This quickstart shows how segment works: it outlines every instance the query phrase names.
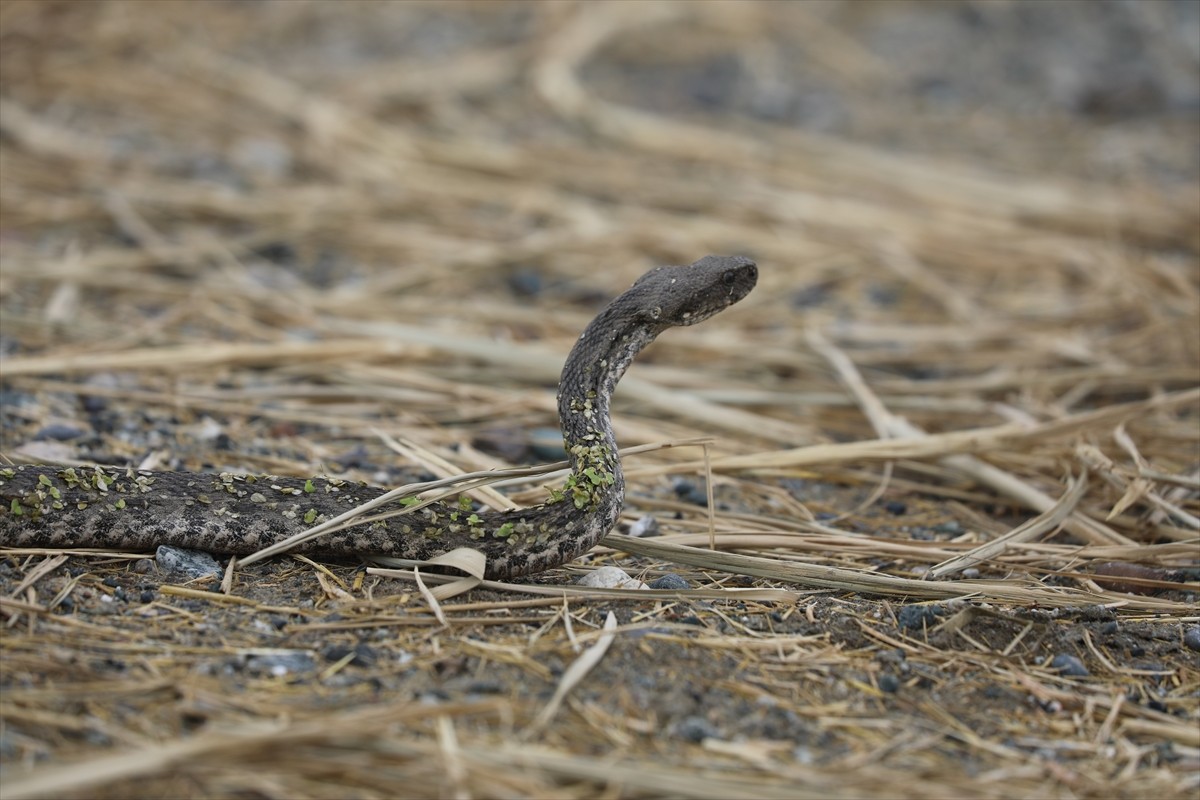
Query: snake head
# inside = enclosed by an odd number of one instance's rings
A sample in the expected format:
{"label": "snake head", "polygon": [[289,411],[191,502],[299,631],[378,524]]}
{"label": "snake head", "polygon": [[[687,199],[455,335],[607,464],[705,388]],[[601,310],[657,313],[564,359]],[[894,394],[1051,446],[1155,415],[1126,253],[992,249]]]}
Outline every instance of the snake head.
{"label": "snake head", "polygon": [[719,256],[709,255],[687,266],[663,266],[651,270],[638,279],[626,294],[647,323],[661,329],[673,326],[685,326],[701,322],[742,299],[753,289],[757,280],[757,265],[751,259],[740,256]]}

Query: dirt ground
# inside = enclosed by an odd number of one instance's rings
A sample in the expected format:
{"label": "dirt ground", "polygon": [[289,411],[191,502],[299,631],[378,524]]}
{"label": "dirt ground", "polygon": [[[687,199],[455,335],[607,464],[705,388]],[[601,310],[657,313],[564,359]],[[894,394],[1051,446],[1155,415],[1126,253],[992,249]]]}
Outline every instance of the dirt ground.
{"label": "dirt ground", "polygon": [[[746,301],[698,327],[668,332],[638,360],[616,394],[616,429],[622,445],[675,444],[627,458],[628,502],[619,528],[585,559],[523,580],[430,597],[442,576],[393,574],[370,564],[282,556],[198,579],[172,574],[151,554],[7,550],[0,553],[0,795],[22,797],[182,797],[1197,798],[1200,782],[1200,4],[1193,2],[794,2],[631,3],[25,2],[0,2],[0,461],[349,477],[389,486],[443,474],[559,460],[553,393],[562,358],[590,316],[650,266],[733,252],[757,259],[761,282]],[[586,589],[575,581],[602,566],[618,566],[653,589]],[[546,496],[537,485],[507,492],[524,504]],[[659,535],[629,538],[650,517]]]}

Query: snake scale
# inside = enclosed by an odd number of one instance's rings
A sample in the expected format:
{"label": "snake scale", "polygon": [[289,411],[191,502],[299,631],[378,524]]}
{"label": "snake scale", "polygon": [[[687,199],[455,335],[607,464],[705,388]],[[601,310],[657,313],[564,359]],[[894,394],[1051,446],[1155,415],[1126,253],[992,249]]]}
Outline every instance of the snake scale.
{"label": "snake scale", "polygon": [[[610,415],[610,402],[615,386],[638,353],[667,328],[699,323],[744,298],[757,282],[757,266],[745,257],[708,256],[688,266],[662,266],[649,271],[599,313],[584,330],[565,362],[558,390],[558,411],[571,471],[564,485],[542,505],[502,512],[472,509],[469,502],[438,501],[405,514],[330,533],[296,547],[301,552],[330,555],[383,555],[424,560],[462,546],[485,552],[487,578],[507,578],[539,571],[567,562],[590,549],[615,525],[624,504],[624,482]],[[0,466],[0,546],[59,548],[89,547],[141,551],[167,544],[225,554],[249,554],[385,494],[385,489],[334,478],[297,478],[220,473],[160,472],[111,467],[64,468],[50,465]]]}

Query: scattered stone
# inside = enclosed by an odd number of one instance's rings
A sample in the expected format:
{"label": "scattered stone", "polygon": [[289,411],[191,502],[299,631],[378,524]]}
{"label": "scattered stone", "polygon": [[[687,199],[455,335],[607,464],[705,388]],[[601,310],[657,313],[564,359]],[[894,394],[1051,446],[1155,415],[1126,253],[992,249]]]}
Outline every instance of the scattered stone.
{"label": "scattered stone", "polygon": [[906,671],[910,668],[906,661],[907,655],[903,649],[899,648],[893,648],[879,651],[873,658],[881,664],[886,665],[902,670]]}
{"label": "scattered stone", "polygon": [[186,426],[182,426],[181,429],[198,442],[208,442],[215,441],[224,431],[223,426],[217,421],[210,417],[206,416],[199,421]]}
{"label": "scattered stone", "polygon": [[647,584],[650,589],[665,590],[686,590],[692,588],[690,582],[675,573],[668,573]]}
{"label": "scattered stone", "polygon": [[[120,382],[115,373],[103,372],[89,376],[84,382],[85,386],[105,388],[119,388]],[[83,409],[90,414],[97,414],[108,409],[109,398],[102,395],[84,394],[81,399]]]}
{"label": "scattered stone", "polygon": [[371,667],[378,661],[378,655],[375,649],[365,643],[360,643],[352,648],[342,645],[331,645],[322,650],[321,655],[326,662],[337,662],[353,654],[349,664],[360,667]]}
{"label": "scattered stone", "polygon": [[1185,646],[1194,651],[1200,651],[1200,626],[1191,626],[1185,630],[1183,637],[1183,642]]}
{"label": "scattered stone", "polygon": [[64,423],[52,423],[43,427],[35,433],[33,439],[36,441],[67,441],[87,435],[88,431],[80,427]]}
{"label": "scattered stone", "polygon": [[628,534],[633,537],[651,537],[658,536],[660,531],[660,526],[656,517],[652,515],[644,515],[630,526]]}
{"label": "scattered stone", "polygon": [[896,616],[901,629],[920,629],[932,625],[937,622],[937,617],[943,612],[939,606],[923,605],[908,605],[901,608]]}
{"label": "scattered stone", "polygon": [[534,269],[526,267],[522,267],[515,270],[508,276],[507,283],[511,291],[518,296],[525,297],[535,297],[542,293],[545,287],[545,283],[542,274]]}
{"label": "scattered stone", "polygon": [[901,685],[899,678],[891,673],[884,673],[879,676],[878,685],[880,690],[887,693],[894,693],[898,691]]}
{"label": "scattered stone", "polygon": [[685,501],[696,505],[707,506],[708,501],[706,484],[702,481],[698,483],[684,478],[676,478],[673,484],[673,489],[678,498]]}
{"label": "scattered stone", "polygon": [[649,587],[644,583],[631,577],[621,569],[611,566],[605,566],[588,573],[577,581],[577,585],[595,588],[645,589]]}
{"label": "scattered stone", "polygon": [[245,670],[252,674],[268,674],[275,677],[282,677],[291,674],[312,672],[316,668],[316,664],[312,654],[308,651],[299,650],[289,651],[282,650],[274,652],[251,654],[247,656],[244,665]]}
{"label": "scattered stone", "polygon": [[530,453],[535,460],[542,462],[554,462],[562,460],[566,457],[563,448],[562,432],[558,428],[540,427],[529,431],[529,441]]}
{"label": "scattered stone", "polygon": [[[507,693],[510,689],[503,682],[495,680],[471,680],[464,683],[462,688],[465,693],[473,695],[502,695]],[[451,685],[456,681],[450,681]]]}
{"label": "scattered stone", "polygon": [[706,739],[721,739],[720,733],[712,723],[702,717],[694,716],[689,716],[674,726],[674,735],[694,743],[699,743]]}
{"label": "scattered stone", "polygon": [[369,468],[373,466],[368,452],[364,446],[358,445],[346,453],[334,456],[330,458],[330,462],[338,466],[341,471],[345,470]]}
{"label": "scattered stone", "polygon": [[905,514],[907,511],[907,505],[901,501],[896,501],[888,501],[884,504],[884,508],[890,513],[897,516]]}
{"label": "scattered stone", "polygon": [[221,576],[223,570],[210,553],[165,545],[157,547],[155,560],[161,571],[173,577],[180,577],[188,579],[194,579],[211,575]]}
{"label": "scattered stone", "polygon": [[1090,674],[1085,665],[1076,657],[1072,655],[1064,653],[1060,653],[1054,657],[1051,663],[1051,668],[1059,672],[1061,675],[1073,677],[1084,677]]}
{"label": "scattered stone", "polygon": [[831,283],[819,283],[806,286],[792,292],[788,300],[794,309],[805,309],[820,306],[827,302],[830,296]]}

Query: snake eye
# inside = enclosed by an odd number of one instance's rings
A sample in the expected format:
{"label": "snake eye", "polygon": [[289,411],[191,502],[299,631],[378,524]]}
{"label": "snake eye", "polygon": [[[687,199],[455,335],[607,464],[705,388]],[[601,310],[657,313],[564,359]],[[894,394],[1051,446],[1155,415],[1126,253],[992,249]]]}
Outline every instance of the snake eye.
{"label": "snake eye", "polygon": [[723,277],[723,281],[726,285],[730,285],[735,281],[736,277],[735,272],[731,270],[724,273]]}

